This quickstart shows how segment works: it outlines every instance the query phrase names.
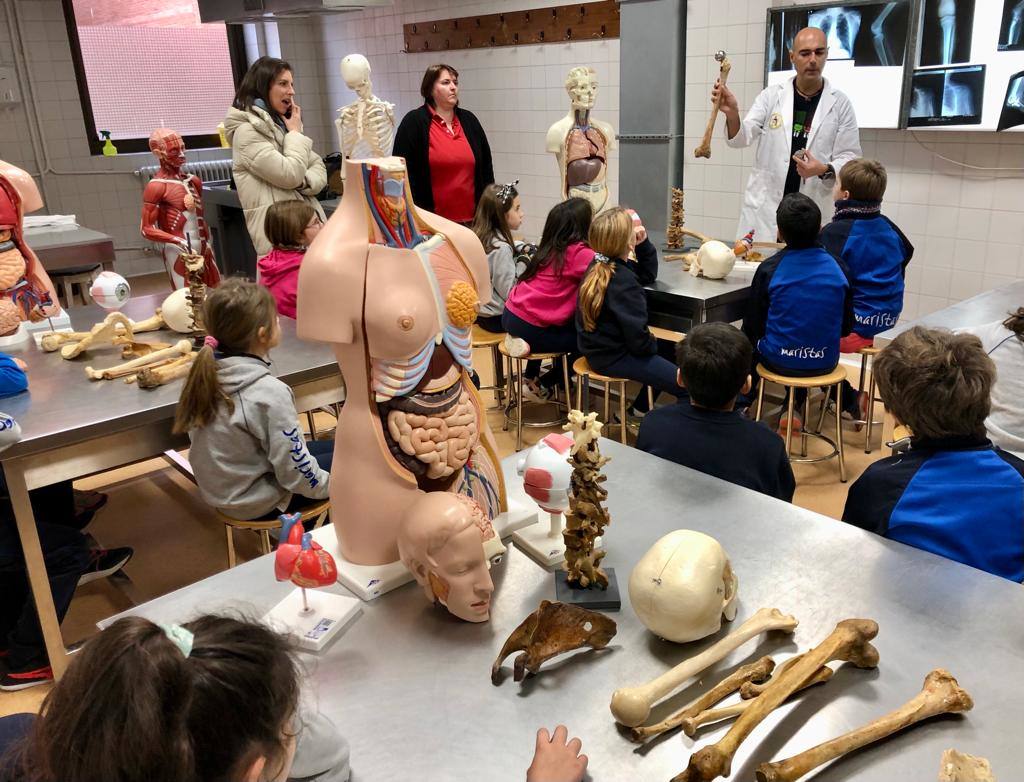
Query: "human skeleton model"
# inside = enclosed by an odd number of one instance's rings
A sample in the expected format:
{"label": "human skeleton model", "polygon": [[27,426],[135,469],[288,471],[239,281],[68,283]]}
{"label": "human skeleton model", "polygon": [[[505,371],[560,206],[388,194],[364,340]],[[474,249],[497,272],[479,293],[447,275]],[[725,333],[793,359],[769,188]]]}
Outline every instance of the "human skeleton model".
{"label": "human skeleton model", "polygon": [[590,113],[594,105],[598,83],[595,71],[591,68],[580,66],[570,70],[564,85],[571,99],[571,108],[568,115],[551,126],[546,135],[546,151],[555,154],[559,165],[563,199],[582,197],[591,203],[595,214],[604,208],[608,199],[607,176],[607,153],[614,148],[615,132],[609,124],[591,118]]}
{"label": "human skeleton model", "polygon": [[24,321],[36,322],[60,313],[55,290],[45,270],[25,240],[23,230],[23,218],[26,211],[34,211],[42,206],[42,200],[33,180],[26,172],[0,160],[0,337],[14,336]]}
{"label": "human skeleton model", "polygon": [[851,59],[854,54],[854,46],[861,23],[861,13],[855,9],[839,7],[833,7],[810,13],[808,25],[820,28],[825,33],[830,57],[834,59]]}
{"label": "human skeleton model", "polygon": [[[357,160],[390,156],[393,147],[395,128],[394,104],[381,100],[372,93],[371,70],[368,60],[361,54],[353,54],[345,57],[341,63],[341,74],[347,86],[356,92],[358,99],[339,110],[339,118],[335,121],[341,150],[344,158]],[[345,167],[341,171],[344,178]]]}
{"label": "human skeleton model", "polygon": [[205,260],[203,279],[206,285],[214,288],[219,282],[220,276],[212,252],[209,229],[203,215],[202,194],[202,182],[198,176],[184,172],[182,168],[186,162],[184,142],[178,132],[161,127],[152,133],[148,145],[160,164],[160,169],[145,187],[140,230],[144,238],[164,245],[165,268],[174,288],[184,287],[187,271],[182,255],[200,254]]}
{"label": "human skeleton model", "polygon": [[471,366],[471,331],[478,303],[491,297],[487,259],[479,240],[466,228],[414,207],[402,158],[390,157],[347,162],[347,185],[341,204],[303,260],[299,275],[297,332],[300,338],[331,343],[346,382],[347,400],[338,422],[336,441],[339,466],[331,476],[331,502],[346,513],[334,521],[342,554],[351,564],[380,565],[398,560],[397,533],[401,518],[426,492],[445,491],[465,494],[478,502],[490,521],[506,509],[505,489],[496,450],[481,401],[468,377]]}

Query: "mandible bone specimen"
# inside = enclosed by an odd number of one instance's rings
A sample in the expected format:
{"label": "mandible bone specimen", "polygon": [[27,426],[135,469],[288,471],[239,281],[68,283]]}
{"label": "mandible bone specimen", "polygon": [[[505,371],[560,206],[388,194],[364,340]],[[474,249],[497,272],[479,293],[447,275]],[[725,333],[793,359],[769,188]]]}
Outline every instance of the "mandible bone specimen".
{"label": "mandible bone specimen", "polygon": [[608,577],[599,566],[606,552],[595,548],[595,540],[602,535],[605,528],[612,521],[608,512],[602,503],[607,499],[607,492],[601,485],[606,479],[600,468],[611,459],[600,454],[599,441],[602,424],[596,420],[596,412],[585,415],[579,410],[570,410],[564,429],[573,433],[573,442],[569,461],[573,469],[569,504],[563,536],[565,543],[565,563],[568,583],[578,588],[608,588]]}
{"label": "mandible bone specimen", "polygon": [[879,654],[869,641],[878,634],[878,624],[869,619],[848,619],[839,623],[831,634],[819,645],[805,654],[783,674],[773,679],[771,684],[743,713],[719,742],[703,748],[691,755],[687,769],[673,778],[672,782],[709,782],[721,776],[729,776],[733,757],[742,742],[765,717],[816,673],[820,667],[833,660],[848,662],[862,668],[872,668],[878,666]]}
{"label": "mandible bone specimen", "polygon": [[506,641],[492,667],[491,678],[493,684],[501,685],[501,664],[509,654],[518,651],[522,652],[514,659],[514,681],[523,681],[527,672],[535,675],[544,662],[560,654],[586,646],[595,650],[604,649],[617,632],[616,622],[603,614],[588,610],[574,605],[543,600],[538,609],[529,615],[512,633]]}
{"label": "mandible bone specimen", "polygon": [[922,690],[913,698],[897,709],[859,728],[782,761],[760,764],[756,771],[757,782],[794,782],[821,765],[886,737],[926,719],[942,714],[969,711],[974,705],[970,695],[959,686],[955,678],[945,669],[935,669],[926,676]]}

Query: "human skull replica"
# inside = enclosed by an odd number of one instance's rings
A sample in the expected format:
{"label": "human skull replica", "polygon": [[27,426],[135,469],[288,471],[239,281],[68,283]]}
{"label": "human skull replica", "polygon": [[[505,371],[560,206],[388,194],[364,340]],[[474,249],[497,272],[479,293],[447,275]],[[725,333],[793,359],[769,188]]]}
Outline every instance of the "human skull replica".
{"label": "human skull replica", "polygon": [[568,435],[560,433],[553,433],[546,436],[532,448],[517,464],[517,473],[523,477],[525,491],[537,504],[543,510],[549,513],[565,513],[569,507],[569,496],[572,467],[568,460],[570,450],[574,440]]}
{"label": "human skull replica", "polygon": [[628,586],[631,603],[636,614],[650,631],[667,640],[682,643],[698,640],[719,631],[723,618],[730,621],[735,617],[737,609],[738,582],[723,547],[713,538],[697,531],[677,530],[659,539],[641,559],[631,573]]}
{"label": "human skull replica", "polygon": [[703,243],[697,253],[695,261],[691,263],[689,271],[694,276],[701,276],[711,279],[723,279],[732,271],[736,261],[736,256],[732,249],[722,242],[716,240],[712,240]]}

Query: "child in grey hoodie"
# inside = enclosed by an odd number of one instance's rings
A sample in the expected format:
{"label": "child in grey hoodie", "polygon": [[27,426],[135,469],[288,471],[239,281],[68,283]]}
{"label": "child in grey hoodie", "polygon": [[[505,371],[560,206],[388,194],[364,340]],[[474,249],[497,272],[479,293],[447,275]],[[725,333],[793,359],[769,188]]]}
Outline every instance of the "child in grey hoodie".
{"label": "child in grey hoodie", "polygon": [[178,403],[174,432],[187,432],[191,441],[190,460],[202,499],[229,517],[246,520],[301,510],[304,504],[327,498],[334,441],[320,440],[307,444],[296,413],[291,389],[271,373],[268,354],[279,342],[280,330],[274,298],[265,287],[246,281],[228,279],[208,294],[204,306],[204,322],[210,336],[194,362]]}

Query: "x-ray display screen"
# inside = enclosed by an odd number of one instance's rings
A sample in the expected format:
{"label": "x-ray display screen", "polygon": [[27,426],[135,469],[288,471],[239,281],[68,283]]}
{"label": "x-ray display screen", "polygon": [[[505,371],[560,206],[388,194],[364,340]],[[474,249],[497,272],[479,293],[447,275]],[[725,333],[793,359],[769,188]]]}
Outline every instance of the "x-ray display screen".
{"label": "x-ray display screen", "polygon": [[1018,127],[1024,125],[1024,70],[1010,77],[997,129],[1002,130],[1013,127]]}
{"label": "x-ray display screen", "polygon": [[975,7],[975,0],[925,0],[923,24],[921,31],[919,66],[946,65],[971,62],[972,58],[973,27]]}
{"label": "x-ray display screen", "polygon": [[1024,51],[1024,0],[1003,0],[1002,17],[998,42],[998,51]]}
{"label": "x-ray display screen", "polygon": [[981,123],[985,80],[985,65],[915,71],[912,83],[910,111],[908,121],[910,127],[944,125],[976,125]]}
{"label": "x-ray display screen", "polygon": [[893,2],[848,2],[844,4],[811,5],[769,10],[766,49],[766,84],[779,84],[790,78],[794,72],[789,56],[796,34],[805,27],[815,27],[824,31],[828,48],[828,59],[824,72],[824,77],[850,98],[856,112],[859,126],[866,128],[894,128],[899,126],[901,101],[911,10],[910,0],[897,0]]}

